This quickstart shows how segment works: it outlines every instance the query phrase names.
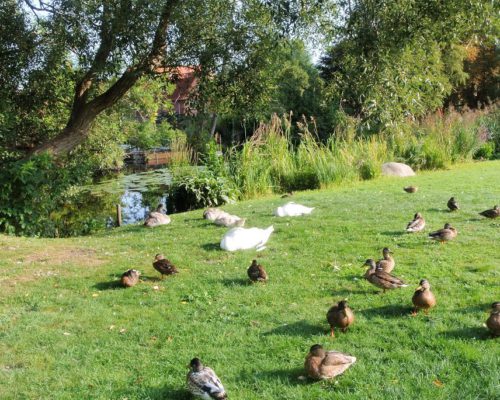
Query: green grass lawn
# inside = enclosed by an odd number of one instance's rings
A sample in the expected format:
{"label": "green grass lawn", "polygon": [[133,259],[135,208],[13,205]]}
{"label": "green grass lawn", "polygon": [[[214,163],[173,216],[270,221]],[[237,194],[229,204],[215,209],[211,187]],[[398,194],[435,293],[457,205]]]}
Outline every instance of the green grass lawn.
{"label": "green grass lawn", "polygon": [[[297,193],[292,200],[316,208],[311,216],[291,218],[272,217],[272,209],[288,200],[274,197],[241,203],[223,208],[247,219],[247,226],[276,227],[265,250],[230,253],[219,250],[219,241],[226,230],[201,219],[201,211],[173,215],[171,225],[148,230],[140,226],[130,226],[92,236],[67,239],[31,239],[0,236],[0,399],[190,399],[185,389],[186,366],[195,355],[218,373],[231,399],[500,399],[500,348],[498,340],[490,339],[484,325],[491,302],[500,300],[500,222],[481,218],[477,213],[500,202],[500,161],[455,166],[452,170],[424,173],[412,178],[385,178],[330,190]],[[356,356],[359,361],[336,380],[316,383],[299,379],[308,349],[315,343]],[[383,247],[390,246],[396,260],[395,275],[408,281],[409,287],[378,294],[379,290],[362,278],[366,268],[361,266],[367,258],[379,258]],[[325,315],[332,303],[347,297],[357,320],[348,332],[331,340]],[[429,241],[426,234],[405,234],[404,228],[418,210],[427,219],[427,233],[449,222],[460,231],[456,240],[444,245]],[[439,303],[428,316],[410,317],[412,295],[421,278],[428,278]],[[179,275],[161,281],[152,266],[153,256],[161,251],[181,269]],[[248,284],[246,270],[254,256],[266,267],[270,277],[268,284]],[[120,274],[130,268],[140,269],[144,281],[127,290],[117,286]],[[463,209],[455,213],[447,212],[446,201],[454,195]],[[416,194],[407,194],[401,189],[411,183],[421,188]]]}

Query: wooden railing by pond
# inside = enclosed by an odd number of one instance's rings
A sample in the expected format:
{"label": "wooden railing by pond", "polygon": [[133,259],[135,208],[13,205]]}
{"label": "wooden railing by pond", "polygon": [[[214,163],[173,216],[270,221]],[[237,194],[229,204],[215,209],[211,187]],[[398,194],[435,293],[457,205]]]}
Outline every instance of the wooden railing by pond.
{"label": "wooden railing by pond", "polygon": [[135,150],[135,151],[128,153],[126,157],[125,162],[127,165],[131,165],[136,167],[147,168],[151,168],[168,165],[176,156],[178,152],[173,152],[169,150],[157,150],[143,151]]}

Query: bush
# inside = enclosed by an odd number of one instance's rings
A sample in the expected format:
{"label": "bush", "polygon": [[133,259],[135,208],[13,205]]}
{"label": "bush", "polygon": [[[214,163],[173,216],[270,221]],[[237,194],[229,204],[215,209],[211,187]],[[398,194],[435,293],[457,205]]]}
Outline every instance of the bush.
{"label": "bush", "polygon": [[221,205],[234,202],[238,197],[239,193],[229,181],[223,177],[216,177],[210,170],[203,170],[191,176],[185,174],[174,179],[170,189],[167,205],[169,213],[186,211],[196,209]]}

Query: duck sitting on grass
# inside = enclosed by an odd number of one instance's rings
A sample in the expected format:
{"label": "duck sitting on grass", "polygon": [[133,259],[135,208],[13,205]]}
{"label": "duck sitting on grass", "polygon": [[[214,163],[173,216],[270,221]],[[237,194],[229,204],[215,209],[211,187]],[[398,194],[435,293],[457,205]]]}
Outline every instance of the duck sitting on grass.
{"label": "duck sitting on grass", "polygon": [[435,240],[439,241],[441,243],[454,239],[457,235],[458,234],[457,230],[448,223],[446,223],[443,228],[436,231],[432,232],[429,234],[429,238]]}
{"label": "duck sitting on grass", "polygon": [[491,313],[489,317],[486,322],[486,325],[494,337],[500,336],[500,302],[496,302],[492,304],[491,309]]}
{"label": "duck sitting on grass", "polygon": [[378,269],[382,269],[385,272],[389,273],[394,269],[395,265],[395,261],[393,257],[391,256],[392,252],[389,248],[385,247],[382,251],[383,257],[384,258],[378,261],[377,261],[376,265]]}
{"label": "duck sitting on grass", "polygon": [[213,220],[214,224],[221,226],[230,227],[242,227],[245,225],[246,219],[233,215],[225,213],[225,215],[222,215]]}
{"label": "duck sitting on grass", "polygon": [[163,204],[159,204],[156,210],[157,211],[150,212],[144,223],[144,226],[149,227],[154,227],[156,226],[169,224],[171,221],[170,217],[168,215],[164,214],[165,210]]}
{"label": "duck sitting on grass", "polygon": [[363,266],[369,266],[368,270],[365,273],[364,277],[373,285],[383,289],[384,294],[386,290],[398,288],[407,287],[408,285],[400,279],[382,270],[377,268],[375,261],[372,259],[368,259]]}
{"label": "duck sitting on grass", "polygon": [[447,204],[447,208],[448,207],[450,211],[455,211],[459,210],[459,205],[457,201],[456,201],[454,197],[452,197],[448,200]]}
{"label": "duck sitting on grass", "polygon": [[436,300],[434,294],[432,293],[430,283],[425,279],[421,279],[419,285],[419,287],[417,287],[412,298],[412,302],[414,306],[414,309],[412,313],[413,316],[416,316],[419,310],[423,309],[426,314],[428,313],[429,309],[436,305]]}
{"label": "duck sitting on grass", "polygon": [[406,231],[411,233],[418,232],[422,231],[425,227],[425,220],[422,215],[418,212],[414,215],[414,216],[413,220],[408,223],[406,229]]}
{"label": "duck sitting on grass", "polygon": [[478,214],[491,219],[494,219],[500,216],[500,207],[497,205],[496,205],[491,209],[489,209],[481,212]]}
{"label": "duck sitting on grass", "polygon": [[348,328],[354,321],[354,314],[348,305],[346,300],[338,301],[338,304],[333,306],[328,310],[327,315],[327,320],[331,328],[330,332],[330,336],[335,337],[334,330],[335,327],[340,328],[342,332],[346,332]]}
{"label": "duck sitting on grass", "polygon": [[311,347],[305,360],[304,367],[308,376],[313,379],[318,380],[330,379],[342,374],[344,372],[356,362],[356,357],[341,352],[333,351],[325,351],[321,345],[316,344]]}
{"label": "duck sitting on grass", "polygon": [[190,370],[187,375],[187,385],[190,392],[195,396],[207,399],[223,400],[227,399],[227,395],[223,386],[220,380],[216,374],[211,368],[204,366],[199,358],[193,358],[189,365]]}
{"label": "duck sitting on grass", "polygon": [[289,217],[305,215],[309,214],[315,209],[313,208],[307,207],[300,204],[297,204],[293,202],[290,202],[278,208],[274,211],[274,215],[278,217]]}
{"label": "duck sitting on grass", "polygon": [[247,271],[248,276],[252,282],[264,282],[268,280],[268,275],[263,266],[257,263],[257,260],[254,259],[251,264]]}
{"label": "duck sitting on grass", "polygon": [[255,248],[259,251],[265,249],[265,245],[274,229],[275,227],[271,226],[265,229],[255,228],[245,228],[239,227],[233,228],[226,233],[221,240],[220,246],[223,250],[230,251],[245,250]]}
{"label": "duck sitting on grass", "polygon": [[132,287],[136,285],[139,282],[140,272],[134,269],[129,269],[129,270],[123,273],[121,277],[121,282],[122,286],[127,287]]}

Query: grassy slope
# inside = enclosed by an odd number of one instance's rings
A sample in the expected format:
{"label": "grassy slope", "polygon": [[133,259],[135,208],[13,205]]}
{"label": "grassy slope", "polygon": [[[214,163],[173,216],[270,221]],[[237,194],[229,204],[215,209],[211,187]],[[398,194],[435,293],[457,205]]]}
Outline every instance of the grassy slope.
{"label": "grassy slope", "polygon": [[[201,219],[201,211],[175,215],[170,226],[147,230],[135,225],[90,237],[54,240],[26,239],[0,236],[1,291],[0,296],[0,399],[189,399],[184,389],[186,364],[196,355],[217,371],[232,399],[325,399],[381,399],[385,398],[488,399],[499,398],[499,340],[488,340],[484,324],[489,304],[500,299],[498,253],[500,222],[481,219],[476,213],[500,201],[500,161],[458,166],[450,171],[424,173],[412,179],[381,179],[334,190],[298,193],[293,200],[317,207],[310,217],[280,219],[270,216],[273,208],[284,202],[280,197],[251,201],[225,208],[249,219],[248,226],[276,226],[267,249],[257,255],[271,276],[268,285],[247,285],[246,269],[255,255],[253,251],[226,253],[217,248],[224,230]],[[299,380],[304,356],[313,343],[355,355],[359,361],[335,382],[312,383]],[[394,273],[410,282],[410,287],[378,295],[375,288],[362,279],[364,259],[378,256],[383,246],[393,249],[397,264]],[[428,232],[450,222],[460,230],[456,241],[442,246],[427,240],[425,234],[407,235],[402,230],[415,212],[420,210],[428,220]],[[331,340],[324,315],[332,302],[347,297],[358,318],[350,331]],[[439,303],[429,316],[409,317],[413,289],[422,277],[429,279]],[[150,263],[156,252],[163,252],[181,268],[179,276],[160,282]],[[120,273],[131,267],[141,270],[146,281],[127,291],[115,286]],[[454,194],[463,208],[456,214],[445,212],[446,201]],[[403,185],[416,183],[421,189],[414,195],[402,192]]]}

